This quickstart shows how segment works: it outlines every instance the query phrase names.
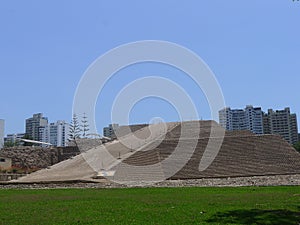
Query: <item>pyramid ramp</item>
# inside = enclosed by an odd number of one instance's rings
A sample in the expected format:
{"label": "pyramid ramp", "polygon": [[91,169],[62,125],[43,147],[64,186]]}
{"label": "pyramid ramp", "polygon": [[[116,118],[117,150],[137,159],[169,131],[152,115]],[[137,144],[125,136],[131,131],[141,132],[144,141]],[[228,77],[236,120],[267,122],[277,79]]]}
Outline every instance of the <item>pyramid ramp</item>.
{"label": "pyramid ramp", "polygon": [[87,150],[85,145],[84,152],[77,156],[52,166],[50,168],[44,169],[28,175],[17,180],[11,181],[12,182],[22,182],[26,183],[39,182],[73,181],[83,180],[90,181],[94,178],[109,177],[115,174],[112,168],[116,166],[125,159],[131,156],[136,152],[141,151],[166,133],[178,126],[178,123],[170,123],[166,124],[153,124],[136,131],[134,133],[122,136],[120,140],[116,140],[102,145],[103,144],[89,146],[90,150]]}

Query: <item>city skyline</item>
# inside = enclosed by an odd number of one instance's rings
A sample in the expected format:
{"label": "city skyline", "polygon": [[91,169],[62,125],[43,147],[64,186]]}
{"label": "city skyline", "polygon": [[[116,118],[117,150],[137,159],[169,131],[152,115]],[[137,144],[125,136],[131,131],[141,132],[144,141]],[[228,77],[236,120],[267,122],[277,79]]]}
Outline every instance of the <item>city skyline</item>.
{"label": "city skyline", "polygon": [[[224,109],[220,109],[219,112],[219,120],[216,121],[226,129],[230,130],[233,128],[226,128],[225,121],[222,121],[222,117],[220,113],[220,112],[225,110],[237,111],[241,111],[245,114],[245,110],[252,109],[258,109],[262,113],[261,118],[271,110],[279,111],[283,110],[290,109],[290,107],[278,108],[270,108],[266,109],[261,106],[250,105],[246,105],[246,108],[240,107],[234,108],[230,106],[226,106]],[[26,133],[26,120],[31,119],[29,118],[25,118],[24,121],[24,130],[18,131],[14,131],[10,133],[6,132],[6,129],[4,132],[5,136],[8,135],[22,133]],[[70,124],[72,120],[72,118],[70,121],[62,119],[57,118],[52,121],[52,123],[49,119],[48,124],[52,124],[56,122],[63,121],[66,123]],[[136,123],[124,124],[112,123],[122,126],[127,125],[131,125],[144,124],[146,123]],[[103,132],[103,128],[106,128],[108,125],[112,125],[110,124],[105,124],[101,129],[99,133],[105,136]],[[37,112],[32,115],[37,114],[41,114],[47,116],[44,118],[48,118],[47,114],[43,112]],[[75,115],[78,117],[79,121],[81,121],[84,115]],[[257,134],[261,134],[264,132],[257,132],[254,130],[252,132]],[[294,112],[291,108],[291,113],[297,114],[296,115],[298,121],[298,114],[294,113]],[[88,124],[89,126],[89,118],[86,118]],[[239,129],[235,128],[235,130],[243,130],[244,128]],[[171,122],[179,122],[177,121],[168,121]],[[298,126],[298,133],[300,133],[299,131],[300,131]],[[200,120],[204,120],[201,117]],[[4,120],[5,122],[5,119],[0,119],[0,120]],[[206,119],[209,120],[211,119]]]}
{"label": "city skyline", "polygon": [[299,141],[298,134],[297,116],[288,107],[283,109],[268,109],[268,111],[264,112],[261,107],[253,107],[252,105],[248,105],[243,109],[231,109],[229,106],[219,111],[219,122],[221,126],[225,129],[229,131],[237,131],[246,130],[258,135],[272,134],[279,135],[292,145],[296,144]]}
{"label": "city skyline", "polygon": [[[0,69],[2,84],[0,91],[2,107],[0,118],[5,120],[5,134],[23,132],[25,128],[24,120],[36,112],[43,112],[51,121],[62,120],[71,122],[73,98],[78,84],[84,72],[96,58],[113,48],[129,42],[149,39],[170,41],[189,48],[200,56],[213,71],[223,91],[226,105],[236,109],[246,105],[262,106],[263,110],[290,107],[298,116],[300,112],[299,96],[294,93],[300,81],[300,67],[298,61],[300,57],[300,45],[296,44],[300,34],[298,27],[300,4],[292,1],[275,1],[268,0],[263,2],[259,1],[244,2],[234,1],[219,2],[215,1],[203,2],[175,3],[171,1],[154,1],[142,3],[138,1],[112,2],[90,1],[89,4],[70,1],[62,2],[41,3],[37,1],[0,2],[0,24],[2,28],[2,34],[0,38]],[[148,63],[141,65],[134,65],[117,72],[100,95],[96,108],[96,122],[99,134],[110,121],[110,109],[114,98],[123,87],[132,81],[144,76],[157,75],[170,79],[183,87],[194,101],[200,118],[207,119],[211,118],[208,104],[204,94],[183,72],[165,65]],[[155,116],[159,116],[168,121],[175,121],[179,119],[173,106],[160,99],[150,98],[137,103],[130,116],[130,123],[145,123]]]}

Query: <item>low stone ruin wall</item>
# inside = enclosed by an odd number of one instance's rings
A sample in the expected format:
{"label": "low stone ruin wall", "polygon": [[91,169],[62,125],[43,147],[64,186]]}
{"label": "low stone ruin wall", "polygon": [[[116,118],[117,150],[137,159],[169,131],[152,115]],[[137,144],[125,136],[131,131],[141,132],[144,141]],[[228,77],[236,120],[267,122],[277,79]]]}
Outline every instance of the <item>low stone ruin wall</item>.
{"label": "low stone ruin wall", "polygon": [[30,169],[38,169],[45,168],[70,158],[80,153],[77,147],[72,146],[70,147],[56,147],[47,148],[37,147],[23,146],[14,147],[6,148],[0,150],[0,156],[10,158],[12,159],[12,166],[17,168]]}

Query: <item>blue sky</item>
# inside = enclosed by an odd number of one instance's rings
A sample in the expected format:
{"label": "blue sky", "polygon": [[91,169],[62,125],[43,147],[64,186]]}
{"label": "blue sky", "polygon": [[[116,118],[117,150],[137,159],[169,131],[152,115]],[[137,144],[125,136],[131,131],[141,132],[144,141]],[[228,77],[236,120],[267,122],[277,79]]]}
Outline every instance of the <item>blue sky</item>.
{"label": "blue sky", "polygon": [[[249,104],[262,107],[266,112],[268,108],[280,109],[289,106],[300,118],[300,104],[298,90],[300,79],[300,2],[289,0],[254,0],[250,1],[226,0],[195,0],[185,1],[157,0],[145,1],[141,0],[113,1],[77,1],[65,0],[61,1],[15,0],[15,1],[0,1],[0,48],[1,104],[0,117],[6,120],[6,133],[24,132],[24,119],[38,112],[43,112],[52,122],[61,119],[71,121],[73,99],[78,83],[87,67],[98,57],[114,47],[130,42],[144,40],[163,40],[177,43],[190,49],[200,56],[214,72],[221,86],[227,105],[233,108],[242,108]],[[203,95],[186,76],[176,69],[151,63],[142,65],[131,66],[116,74],[108,83],[103,93],[104,100],[98,100],[96,121],[99,132],[110,120],[109,110],[114,95],[126,84],[139,77],[151,75],[161,75],[180,83],[193,99],[203,119],[211,119],[207,103]],[[145,99],[136,105],[129,118],[132,123],[148,122],[151,117],[160,116],[169,121],[179,119],[171,105],[159,99]]]}

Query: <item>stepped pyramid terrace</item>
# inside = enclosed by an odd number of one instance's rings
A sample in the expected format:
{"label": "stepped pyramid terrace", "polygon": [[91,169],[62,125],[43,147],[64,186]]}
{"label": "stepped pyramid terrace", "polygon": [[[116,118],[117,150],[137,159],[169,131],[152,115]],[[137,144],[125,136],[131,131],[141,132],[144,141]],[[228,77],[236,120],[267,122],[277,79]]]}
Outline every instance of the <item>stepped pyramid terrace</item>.
{"label": "stepped pyramid terrace", "polygon": [[[76,181],[93,181],[98,182],[105,179],[121,183],[158,182],[165,179],[174,180],[241,177],[300,174],[300,154],[289,144],[279,136],[273,135],[256,135],[247,131],[226,131],[214,121],[188,121],[184,122],[178,122],[155,124],[147,126],[133,126],[132,133],[127,132],[132,129],[130,125],[118,134],[119,139],[103,144],[97,141],[79,140],[77,144],[82,153],[72,158],[26,176],[11,182],[53,182]],[[213,146],[209,142],[221,143],[218,154],[207,154],[207,150]],[[201,160],[212,162],[205,170],[200,169]]]}

